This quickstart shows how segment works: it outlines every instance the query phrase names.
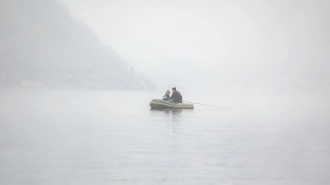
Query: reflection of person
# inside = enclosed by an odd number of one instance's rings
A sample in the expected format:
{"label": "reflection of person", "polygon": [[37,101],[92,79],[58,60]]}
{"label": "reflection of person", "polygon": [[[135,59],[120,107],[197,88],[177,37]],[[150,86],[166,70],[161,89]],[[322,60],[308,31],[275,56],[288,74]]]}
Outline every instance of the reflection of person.
{"label": "reflection of person", "polygon": [[165,101],[169,101],[170,99],[170,92],[171,91],[167,90],[165,95],[163,97],[164,102]]}
{"label": "reflection of person", "polygon": [[173,94],[172,92],[171,100],[175,103],[182,103],[182,94],[181,96],[180,92],[177,91],[175,87],[172,88]]}

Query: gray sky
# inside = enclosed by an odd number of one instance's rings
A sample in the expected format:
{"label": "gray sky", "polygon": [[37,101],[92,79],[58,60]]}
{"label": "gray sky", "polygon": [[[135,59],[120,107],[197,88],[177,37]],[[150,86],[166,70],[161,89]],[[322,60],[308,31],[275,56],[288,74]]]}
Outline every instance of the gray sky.
{"label": "gray sky", "polygon": [[292,79],[292,74],[308,77],[310,69],[316,74],[328,67],[329,54],[329,3],[325,1],[314,1],[310,0],[296,1],[257,0],[253,1],[235,0],[216,1],[212,0],[162,0],[158,1],[144,0],[135,1],[131,0],[62,0],[71,11],[73,16],[87,23],[102,41],[109,45],[138,70],[146,74],[156,81],[158,87],[163,88],[175,85],[185,88],[193,84],[197,86],[215,86],[220,83],[229,83],[234,82],[239,84],[246,77],[256,78],[274,75],[285,81]]}

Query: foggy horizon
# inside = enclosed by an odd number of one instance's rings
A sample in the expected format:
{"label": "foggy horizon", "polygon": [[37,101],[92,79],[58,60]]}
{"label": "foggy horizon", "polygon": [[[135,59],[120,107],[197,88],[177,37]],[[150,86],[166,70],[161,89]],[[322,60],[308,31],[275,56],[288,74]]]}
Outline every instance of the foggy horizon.
{"label": "foggy horizon", "polygon": [[214,90],[224,88],[224,92],[234,88],[258,89],[262,92],[268,85],[277,88],[285,88],[293,84],[306,85],[307,89],[314,90],[329,91],[329,76],[328,71],[330,67],[329,61],[330,39],[328,34],[329,28],[329,3],[325,1],[291,1],[287,2],[269,1],[255,1],[251,2],[239,1],[188,1],[161,1],[155,2],[146,0],[137,2],[133,1],[89,1],[61,0],[68,7],[74,17],[87,23],[101,40],[110,46],[135,68],[148,76],[162,89],[177,86],[187,90],[191,87],[209,88]]}
{"label": "foggy horizon", "polygon": [[152,90],[156,88],[161,91],[176,87],[186,92],[198,90],[204,92],[211,91],[215,93],[238,94],[275,94],[288,95],[317,93],[328,94],[330,90],[329,60],[330,56],[329,19],[328,2],[307,0],[286,2],[256,0],[252,2],[238,1],[173,1],[110,1],[100,0],[96,1],[58,0],[43,1],[35,0],[29,3],[18,0],[2,3],[4,8],[1,15],[2,26],[2,46],[1,55],[2,75],[0,75],[0,82],[3,86],[34,83],[46,87],[70,87],[118,89],[137,89]]}
{"label": "foggy horizon", "polygon": [[148,0],[0,0],[0,185],[78,185],[105,184],[128,185],[266,185],[270,184],[291,185],[328,185],[330,181],[330,123],[330,1],[320,0],[291,0],[287,1],[269,0],[165,0],[156,1]]}

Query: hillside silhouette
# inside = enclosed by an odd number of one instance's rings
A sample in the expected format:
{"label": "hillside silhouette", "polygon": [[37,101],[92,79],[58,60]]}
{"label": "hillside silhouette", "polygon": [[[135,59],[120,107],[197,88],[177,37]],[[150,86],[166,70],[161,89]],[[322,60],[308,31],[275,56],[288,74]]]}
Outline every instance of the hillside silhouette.
{"label": "hillside silhouette", "polygon": [[68,9],[56,0],[31,0],[27,1],[23,0],[0,1],[0,4],[0,75],[0,86],[4,87],[11,86],[27,86],[89,88],[122,89],[138,90],[141,89],[153,89],[154,85],[148,78],[130,68],[128,63],[106,44],[100,41],[90,28],[84,23],[72,17]]}

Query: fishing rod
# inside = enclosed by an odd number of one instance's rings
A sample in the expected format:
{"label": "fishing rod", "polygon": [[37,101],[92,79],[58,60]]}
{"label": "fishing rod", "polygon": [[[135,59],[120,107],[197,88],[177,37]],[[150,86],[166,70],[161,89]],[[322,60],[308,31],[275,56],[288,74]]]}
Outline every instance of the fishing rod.
{"label": "fishing rod", "polygon": [[211,105],[199,103],[194,102],[182,101],[182,102],[195,104],[207,106],[215,107],[220,108],[225,108],[223,107],[218,106],[214,105]]}

